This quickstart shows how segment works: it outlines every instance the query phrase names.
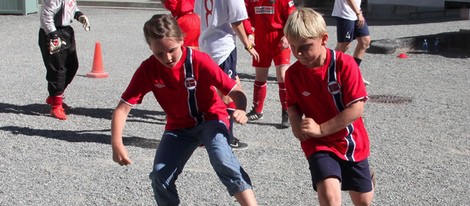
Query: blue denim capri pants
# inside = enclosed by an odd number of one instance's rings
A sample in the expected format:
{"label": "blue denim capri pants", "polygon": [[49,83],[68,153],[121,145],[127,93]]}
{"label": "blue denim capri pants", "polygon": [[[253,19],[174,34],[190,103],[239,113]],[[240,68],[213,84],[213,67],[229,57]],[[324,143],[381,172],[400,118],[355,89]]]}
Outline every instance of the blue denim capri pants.
{"label": "blue denim capri pants", "polygon": [[180,204],[179,198],[175,183],[176,180],[181,173],[186,163],[196,149],[203,143],[208,154],[210,162],[217,175],[221,181],[226,187],[231,196],[242,191],[252,188],[251,181],[248,175],[240,165],[238,160],[233,153],[227,141],[228,133],[227,126],[222,122],[218,120],[204,121],[203,123],[191,128],[165,131],[159,144],[156,153],[154,161],[153,169],[149,176],[152,181],[152,185],[155,199],[158,205],[176,205]]}

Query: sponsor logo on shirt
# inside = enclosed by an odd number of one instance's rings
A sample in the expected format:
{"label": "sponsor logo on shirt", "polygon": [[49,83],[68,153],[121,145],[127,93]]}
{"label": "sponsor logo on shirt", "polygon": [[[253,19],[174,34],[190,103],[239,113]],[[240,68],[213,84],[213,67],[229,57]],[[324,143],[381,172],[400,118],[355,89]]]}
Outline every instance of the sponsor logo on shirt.
{"label": "sponsor logo on shirt", "polygon": [[255,7],[255,14],[274,14],[274,7],[272,6],[259,6]]}
{"label": "sponsor logo on shirt", "polygon": [[312,93],[310,93],[306,91],[302,92],[302,95],[307,96],[308,96]]}
{"label": "sponsor logo on shirt", "polygon": [[155,86],[155,87],[160,89],[165,87],[165,85],[161,83],[158,83],[158,82],[154,84]]}
{"label": "sponsor logo on shirt", "polygon": [[192,77],[187,77],[185,80],[185,86],[188,90],[192,90],[195,89],[196,85],[197,85],[197,81]]}
{"label": "sponsor logo on shirt", "polygon": [[289,7],[295,6],[295,5],[294,1],[289,1],[288,4]]}
{"label": "sponsor logo on shirt", "polygon": [[328,90],[330,94],[334,95],[339,93],[341,89],[341,88],[340,84],[336,81],[332,81],[330,82],[329,82],[328,86]]}

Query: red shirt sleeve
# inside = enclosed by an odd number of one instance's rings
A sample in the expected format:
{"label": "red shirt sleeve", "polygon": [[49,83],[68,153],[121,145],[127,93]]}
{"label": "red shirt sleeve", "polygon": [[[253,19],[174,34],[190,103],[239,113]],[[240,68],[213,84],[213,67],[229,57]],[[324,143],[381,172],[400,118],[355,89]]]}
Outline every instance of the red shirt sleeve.
{"label": "red shirt sleeve", "polygon": [[164,7],[171,12],[174,17],[177,18],[187,13],[195,11],[194,10],[194,8],[195,0],[164,0]]}
{"label": "red shirt sleeve", "polygon": [[242,21],[242,22],[244,26],[245,32],[247,36],[253,34],[254,34],[254,32],[249,18]]}
{"label": "red shirt sleeve", "polygon": [[144,97],[147,93],[151,91],[151,88],[152,84],[148,80],[145,68],[152,64],[152,57],[150,57],[141,64],[134,74],[128,86],[124,92],[121,97],[122,100],[129,104],[133,105],[137,104],[141,104]]}

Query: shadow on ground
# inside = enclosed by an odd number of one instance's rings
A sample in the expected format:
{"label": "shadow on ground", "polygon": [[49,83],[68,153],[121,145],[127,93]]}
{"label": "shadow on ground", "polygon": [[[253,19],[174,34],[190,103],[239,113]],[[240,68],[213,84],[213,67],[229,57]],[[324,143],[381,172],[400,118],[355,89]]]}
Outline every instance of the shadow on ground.
{"label": "shadow on ground", "polygon": [[[50,107],[45,104],[13,105],[15,104],[0,103],[0,113],[8,113],[29,115],[36,116],[45,116],[49,115]],[[128,121],[133,122],[138,122],[160,124],[165,124],[165,113],[161,111],[156,111],[136,109],[132,109],[128,117]],[[103,108],[91,108],[75,107],[66,112],[69,114],[85,116],[95,118],[99,118],[111,120],[113,111],[113,109]]]}
{"label": "shadow on ground", "polygon": [[[110,131],[109,129],[97,130],[80,130],[76,131],[45,129],[34,129],[26,127],[10,126],[4,126],[0,127],[0,131],[1,130],[12,133],[14,135],[37,136],[65,141],[70,142],[83,142],[92,143],[111,144]],[[143,148],[154,149],[159,145],[159,140],[149,139],[133,136],[135,137],[123,137],[123,143],[127,146],[133,146]],[[105,132],[107,134],[102,134]]]}

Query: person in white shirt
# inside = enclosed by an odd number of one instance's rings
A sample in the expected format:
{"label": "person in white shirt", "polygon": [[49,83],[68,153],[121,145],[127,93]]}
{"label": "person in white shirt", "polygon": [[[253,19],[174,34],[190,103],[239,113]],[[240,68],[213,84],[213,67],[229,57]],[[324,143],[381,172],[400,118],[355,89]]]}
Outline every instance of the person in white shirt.
{"label": "person in white shirt", "polygon": [[[353,53],[353,56],[359,67],[361,63],[366,51],[370,44],[371,39],[367,23],[361,9],[361,0],[335,0],[333,9],[332,14],[336,19],[337,25],[336,24],[337,32],[337,44],[335,50],[345,52],[348,50],[352,41],[357,40],[357,44]],[[366,85],[370,84],[367,80],[363,80]]]}
{"label": "person in white shirt", "polygon": [[[209,54],[212,58],[227,75],[236,80],[240,86],[240,83],[236,69],[237,60],[236,37],[240,39],[244,46],[246,51],[250,53],[255,60],[259,61],[259,56],[253,45],[249,40],[246,34],[242,21],[248,18],[244,0],[196,0],[194,10],[200,17],[201,21],[201,31],[199,39],[199,49],[205,53]],[[233,122],[231,119],[230,123],[231,133],[229,143],[233,149],[243,149],[247,148],[247,144],[238,140],[233,134]],[[230,116],[233,113],[235,106],[230,98],[226,96],[220,95],[226,105]]]}

